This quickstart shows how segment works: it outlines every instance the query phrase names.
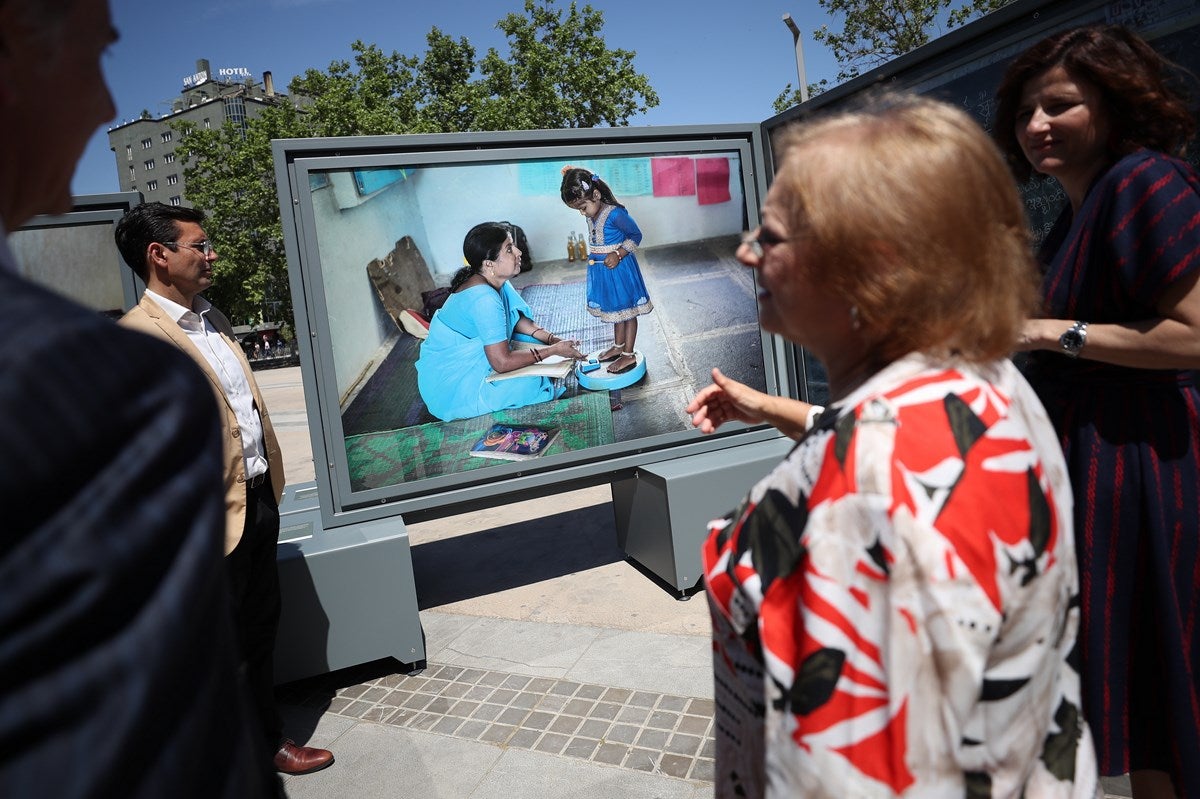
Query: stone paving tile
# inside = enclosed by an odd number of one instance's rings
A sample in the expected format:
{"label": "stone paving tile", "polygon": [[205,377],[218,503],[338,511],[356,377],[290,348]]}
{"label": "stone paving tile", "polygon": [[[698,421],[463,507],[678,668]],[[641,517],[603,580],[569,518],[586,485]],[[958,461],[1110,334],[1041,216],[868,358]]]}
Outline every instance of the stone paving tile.
{"label": "stone paving tile", "polygon": [[713,700],[654,693],[566,680],[444,665],[431,665],[419,675],[389,675],[359,684],[325,690],[294,690],[280,697],[282,702],[317,707],[340,716],[583,760],[628,769],[711,783],[714,775]]}

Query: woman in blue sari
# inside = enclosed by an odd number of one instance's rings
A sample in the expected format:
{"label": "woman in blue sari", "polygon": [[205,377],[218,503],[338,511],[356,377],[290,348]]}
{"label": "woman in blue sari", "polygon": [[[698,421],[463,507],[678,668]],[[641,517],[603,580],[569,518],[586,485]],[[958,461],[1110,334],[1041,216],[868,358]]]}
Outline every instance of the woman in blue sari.
{"label": "woman in blue sari", "polygon": [[[508,281],[520,272],[522,253],[513,240],[511,228],[498,222],[487,222],[474,226],[465,237],[463,251],[467,264],[454,275],[450,296],[431,321],[417,364],[419,392],[431,414],[444,421],[472,417],[508,408],[520,407],[557,398],[564,389],[543,376],[524,376],[491,382],[486,379],[492,371],[502,373],[541,362],[546,357],[582,358],[575,341],[560,338],[533,323],[533,312]],[[510,340],[518,332],[546,345],[529,349],[510,350]]]}

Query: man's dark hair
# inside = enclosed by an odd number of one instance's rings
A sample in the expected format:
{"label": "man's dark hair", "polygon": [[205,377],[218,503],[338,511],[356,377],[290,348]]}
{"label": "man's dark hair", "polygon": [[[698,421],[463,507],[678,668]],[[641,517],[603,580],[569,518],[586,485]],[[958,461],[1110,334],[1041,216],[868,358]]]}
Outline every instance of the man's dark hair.
{"label": "man's dark hair", "polygon": [[116,245],[124,260],[144,283],[148,276],[148,266],[146,262],[146,252],[151,243],[175,242],[179,233],[178,222],[204,223],[206,217],[202,210],[183,206],[173,206],[158,202],[137,205],[125,214],[117,224],[114,234]]}

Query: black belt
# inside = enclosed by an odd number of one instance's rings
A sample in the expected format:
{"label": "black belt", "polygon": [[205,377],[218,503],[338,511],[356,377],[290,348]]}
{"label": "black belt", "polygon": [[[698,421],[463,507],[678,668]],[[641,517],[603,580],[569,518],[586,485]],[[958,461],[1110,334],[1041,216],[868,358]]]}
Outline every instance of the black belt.
{"label": "black belt", "polygon": [[269,471],[268,471],[246,480],[247,487],[253,489],[262,486],[268,479]]}

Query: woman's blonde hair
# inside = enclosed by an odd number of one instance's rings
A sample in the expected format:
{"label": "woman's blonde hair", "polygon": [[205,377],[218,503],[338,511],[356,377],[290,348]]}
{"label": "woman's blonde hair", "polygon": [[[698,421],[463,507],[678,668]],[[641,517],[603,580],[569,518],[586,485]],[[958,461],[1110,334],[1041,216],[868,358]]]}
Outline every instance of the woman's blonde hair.
{"label": "woman's blonde hair", "polygon": [[979,363],[1006,356],[1013,350],[1022,322],[1036,304],[1037,280],[1023,205],[1001,154],[983,130],[963,111],[941,102],[908,94],[883,94],[859,108],[786,128],[774,143],[781,165],[775,180],[783,191],[792,234],[803,237],[811,255],[796,267],[855,307],[861,328],[885,363],[912,351],[941,352]]}

